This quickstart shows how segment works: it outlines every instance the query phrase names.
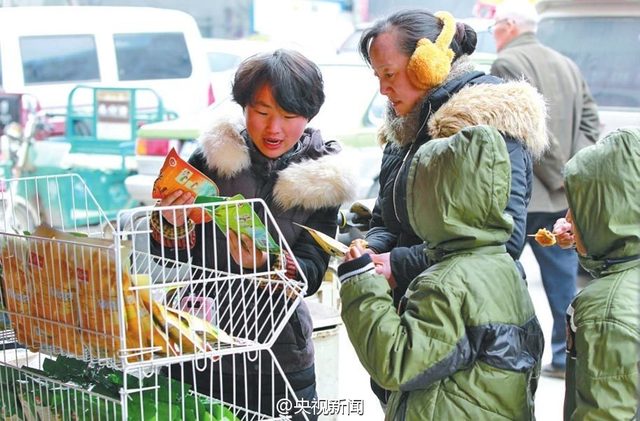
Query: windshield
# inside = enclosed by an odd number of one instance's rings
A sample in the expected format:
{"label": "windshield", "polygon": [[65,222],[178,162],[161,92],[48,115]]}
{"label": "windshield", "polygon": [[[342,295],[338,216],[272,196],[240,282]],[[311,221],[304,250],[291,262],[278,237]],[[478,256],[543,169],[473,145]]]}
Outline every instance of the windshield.
{"label": "windshield", "polygon": [[445,2],[441,0],[369,0],[367,7],[370,19],[373,20],[386,16],[401,9],[418,8],[426,9],[431,11],[446,10],[457,18],[472,17],[476,0],[462,0]]}
{"label": "windshield", "polygon": [[548,18],[541,21],[538,28],[538,36],[541,42],[573,59],[581,70],[598,105],[613,107],[640,107],[640,17],[579,17],[577,18]]}

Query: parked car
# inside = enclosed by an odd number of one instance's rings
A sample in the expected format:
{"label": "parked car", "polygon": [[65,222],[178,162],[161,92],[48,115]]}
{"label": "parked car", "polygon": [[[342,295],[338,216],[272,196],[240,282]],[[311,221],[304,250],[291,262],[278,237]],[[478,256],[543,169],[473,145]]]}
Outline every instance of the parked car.
{"label": "parked car", "polygon": [[256,39],[237,39],[205,38],[203,41],[211,74],[212,85],[217,97],[221,99],[230,94],[231,84],[235,71],[241,61],[248,57],[257,53],[283,48],[300,49],[301,47],[293,43],[279,43]]}
{"label": "parked car", "polygon": [[[356,64],[333,61],[320,64],[325,84],[326,101],[319,113],[308,125],[321,129],[323,138],[340,140],[345,148],[345,153],[350,157],[348,161],[358,178],[358,197],[365,197],[369,196],[380,166],[382,150],[376,143],[375,134],[381,122],[384,104],[383,97],[379,95],[377,81],[368,67],[360,61]],[[215,103],[199,114],[175,120],[144,125],[138,131],[137,153],[136,157],[138,173],[125,179],[126,189],[133,198],[143,204],[151,204],[155,202],[151,197],[152,186],[167,153],[174,146],[183,158],[188,158],[197,145],[195,141],[202,131],[221,118],[241,117],[241,109],[229,96]]]}
{"label": "parked car", "polygon": [[633,0],[610,0],[604,1],[584,0],[580,1],[558,0],[540,0],[536,7],[540,15],[538,30],[538,36],[541,42],[572,58],[581,70],[598,105],[601,124],[601,137],[620,127],[629,126],[640,126],[640,19],[640,2]]}
{"label": "parked car", "polygon": [[[465,18],[458,21],[466,23],[476,31],[477,39],[476,50],[471,56],[479,70],[489,72],[492,63],[496,56],[496,49],[494,37],[489,31],[489,27],[493,24],[493,19],[483,18]],[[354,30],[343,42],[337,50],[337,55],[347,56],[351,56],[355,59],[359,59],[359,41],[364,30],[370,27],[373,23],[369,22],[356,25]]]}
{"label": "parked car", "polygon": [[131,88],[151,88],[160,95],[166,107],[183,116],[204,108],[214,100],[201,36],[194,18],[186,13],[176,10],[141,7],[71,6],[48,6],[38,7],[24,6],[20,7],[0,7],[0,85],[7,92],[32,93],[39,101],[44,111],[64,113],[71,89],[78,84]]}

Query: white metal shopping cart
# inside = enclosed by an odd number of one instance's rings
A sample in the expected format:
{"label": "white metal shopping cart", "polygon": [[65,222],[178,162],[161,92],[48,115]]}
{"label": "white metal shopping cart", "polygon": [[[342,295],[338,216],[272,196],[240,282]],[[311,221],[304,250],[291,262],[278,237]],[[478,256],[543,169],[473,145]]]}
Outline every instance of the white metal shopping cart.
{"label": "white metal shopping cart", "polygon": [[[304,296],[307,283],[291,280],[272,262],[289,249],[264,202],[257,200],[239,200],[165,208],[143,207],[119,212],[117,222],[106,219],[82,180],[74,174],[6,180],[0,193],[0,263],[2,267],[2,299],[0,310],[0,418],[22,420],[76,419],[105,420],[200,420],[246,420],[289,419],[293,391],[271,347]],[[168,235],[157,242],[152,235],[153,213],[160,211],[185,220],[215,221],[218,228],[210,233],[204,229],[193,231],[206,239],[199,247],[189,248],[167,242]],[[245,267],[234,264],[229,253],[229,229],[240,227],[258,243],[262,242],[268,261],[263,267]],[[33,211],[17,223],[12,216],[11,204],[26,200]],[[159,227],[163,233],[177,228],[168,225]],[[71,203],[71,212],[61,209]]]}

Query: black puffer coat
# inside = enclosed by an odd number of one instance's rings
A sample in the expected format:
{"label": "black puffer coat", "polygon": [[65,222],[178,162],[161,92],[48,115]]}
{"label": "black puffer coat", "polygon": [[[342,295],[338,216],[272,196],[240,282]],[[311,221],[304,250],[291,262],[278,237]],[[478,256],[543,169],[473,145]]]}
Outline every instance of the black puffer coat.
{"label": "black puffer coat", "polygon": [[514,218],[514,230],[506,246],[509,253],[514,259],[519,259],[525,242],[526,209],[531,196],[532,180],[532,157],[538,157],[547,146],[544,100],[531,86],[524,82],[505,83],[500,79],[477,71],[464,72],[456,77],[453,69],[448,81],[429,93],[422,104],[418,121],[420,125],[415,131],[392,129],[398,125],[397,118],[387,117],[387,124],[381,131],[381,135],[387,143],[384,151],[380,175],[380,190],[373,213],[370,229],[366,236],[370,248],[379,253],[391,252],[391,268],[398,287],[393,291],[396,304],[412,280],[429,266],[422,241],[418,238],[408,222],[406,207],[406,176],[411,159],[421,145],[434,138],[450,136],[466,126],[482,124],[493,126],[499,130],[505,139],[510,156],[512,173],[511,193],[506,211]]}
{"label": "black puffer coat", "polygon": [[[299,141],[289,152],[276,159],[268,159],[256,149],[242,125],[222,121],[203,134],[200,140],[201,144],[188,161],[217,183],[221,197],[241,194],[246,198],[260,198],[264,200],[283,235],[279,237],[272,224],[269,228],[274,238],[283,238],[289,246],[307,282],[307,295],[315,293],[320,286],[327,268],[329,257],[305,230],[293,223],[303,224],[331,236],[335,235],[337,213],[342,203],[352,200],[355,184],[340,156],[341,146],[335,141],[324,141],[318,130],[306,129]],[[307,305],[302,301],[286,324],[271,349],[295,391],[314,384],[314,352],[312,338],[313,325]],[[231,309],[218,308],[218,323],[230,335],[253,338],[253,333],[245,335],[242,329],[259,328],[258,340],[273,331],[264,312],[265,308],[275,314],[283,314],[281,310],[273,307],[280,299],[269,299],[268,293],[255,291],[255,282],[251,283],[255,297],[247,297],[249,287],[241,281],[217,282],[207,295],[232,296]],[[241,269],[229,256],[225,234],[216,228],[213,222],[196,225],[195,246],[189,250],[163,250],[166,256],[221,272],[252,273],[253,269]],[[233,392],[233,386],[244,387],[245,381],[234,381],[233,377],[247,374],[249,386],[257,388],[260,381],[255,376],[262,372],[262,394],[274,387],[278,393],[285,385],[271,383],[272,364],[268,362],[252,362],[243,355],[225,357],[214,367],[220,367],[224,377],[224,394]],[[199,375],[195,377],[198,392],[218,396],[218,380],[214,379],[212,391],[208,369],[202,370],[205,363],[201,362]],[[269,300],[258,311],[246,310],[249,316],[243,315],[243,309],[250,305],[260,305],[261,300]],[[158,243],[152,241],[152,251],[159,256],[162,252]],[[253,314],[264,315],[259,321],[247,319]],[[265,212],[256,208],[256,213],[262,217]],[[188,374],[183,380],[192,383]],[[171,373],[175,378],[183,375]],[[256,268],[260,272],[268,268]]]}

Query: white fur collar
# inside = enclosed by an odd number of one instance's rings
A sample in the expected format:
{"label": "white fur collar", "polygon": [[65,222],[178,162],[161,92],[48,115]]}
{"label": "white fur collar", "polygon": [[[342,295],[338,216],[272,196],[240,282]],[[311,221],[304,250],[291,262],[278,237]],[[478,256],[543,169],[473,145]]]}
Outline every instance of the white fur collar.
{"label": "white fur collar", "polygon": [[[355,195],[355,178],[350,169],[352,166],[347,163],[341,154],[327,155],[315,160],[308,159],[292,164],[280,171],[273,191],[275,203],[285,210],[295,207],[301,207],[306,209],[315,210],[326,207],[340,206],[353,200]],[[217,123],[201,135],[200,142],[207,167],[217,173],[220,177],[228,179],[251,167],[251,160],[248,148],[240,132],[244,127],[238,122],[223,121]]]}

